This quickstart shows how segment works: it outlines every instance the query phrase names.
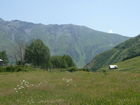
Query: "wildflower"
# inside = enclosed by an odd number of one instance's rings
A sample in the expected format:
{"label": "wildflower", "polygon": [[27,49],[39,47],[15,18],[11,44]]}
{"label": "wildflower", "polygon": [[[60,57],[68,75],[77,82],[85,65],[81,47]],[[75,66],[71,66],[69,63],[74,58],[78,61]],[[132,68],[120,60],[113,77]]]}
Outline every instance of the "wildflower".
{"label": "wildflower", "polygon": [[61,79],[67,83],[71,82],[73,80],[71,79],[62,78],[64,79]]}
{"label": "wildflower", "polygon": [[20,90],[22,88],[19,87],[18,89]]}
{"label": "wildflower", "polygon": [[26,82],[24,79],[23,82]]}

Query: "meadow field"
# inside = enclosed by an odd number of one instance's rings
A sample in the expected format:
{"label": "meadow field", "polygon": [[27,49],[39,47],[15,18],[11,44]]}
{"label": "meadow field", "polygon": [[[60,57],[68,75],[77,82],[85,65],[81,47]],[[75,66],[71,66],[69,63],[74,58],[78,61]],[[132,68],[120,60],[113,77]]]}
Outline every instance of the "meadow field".
{"label": "meadow field", "polygon": [[[130,59],[120,62],[114,64],[119,66],[118,67],[117,71],[122,71],[131,72],[135,73],[133,72],[138,73],[140,73],[140,56],[136,57],[135,57],[131,59]],[[105,66],[103,67],[97,71],[110,71],[108,68],[108,66]]]}
{"label": "meadow field", "polygon": [[4,72],[0,73],[0,105],[140,105],[140,73],[136,72],[126,72],[122,71],[122,72],[118,71],[104,72],[85,72],[81,71],[77,72],[50,72],[39,70],[35,71],[25,72],[17,72],[9,73]]}

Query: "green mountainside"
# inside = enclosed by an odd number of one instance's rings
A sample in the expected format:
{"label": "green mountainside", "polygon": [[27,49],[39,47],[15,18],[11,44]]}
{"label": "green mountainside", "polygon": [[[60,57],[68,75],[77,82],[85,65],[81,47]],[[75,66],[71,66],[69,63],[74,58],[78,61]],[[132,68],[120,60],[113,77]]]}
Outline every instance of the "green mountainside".
{"label": "green mountainside", "polygon": [[104,52],[98,55],[94,58],[93,59],[90,63],[85,66],[85,68],[86,68],[90,69],[94,71],[104,66],[115,63],[122,61],[124,61],[131,58],[138,56],[140,56],[140,34],[139,36],[132,38],[118,45],[110,50]]}
{"label": "green mountainside", "polygon": [[[114,64],[117,65],[118,65],[118,69],[116,70],[121,71],[127,71],[136,72],[140,72],[140,56],[138,56],[127,60],[116,63]],[[109,67],[104,67],[106,68],[102,68],[104,69],[108,70],[106,69]]]}
{"label": "green mountainside", "polygon": [[123,36],[116,34],[111,34],[94,30],[84,26],[73,25],[71,24],[61,25],[53,24],[55,25],[50,25],[36,24],[17,20],[9,21],[5,21],[2,19],[0,19],[0,51],[2,50],[6,50],[11,61],[14,59],[13,54],[15,54],[15,46],[22,42],[23,43],[29,43],[31,40],[36,39],[40,39],[50,48],[51,54],[56,55],[60,55],[67,54],[71,56],[74,60],[76,64],[80,67],[86,64],[90,61],[91,61],[94,56],[117,45],[118,44],[128,39],[128,37]]}

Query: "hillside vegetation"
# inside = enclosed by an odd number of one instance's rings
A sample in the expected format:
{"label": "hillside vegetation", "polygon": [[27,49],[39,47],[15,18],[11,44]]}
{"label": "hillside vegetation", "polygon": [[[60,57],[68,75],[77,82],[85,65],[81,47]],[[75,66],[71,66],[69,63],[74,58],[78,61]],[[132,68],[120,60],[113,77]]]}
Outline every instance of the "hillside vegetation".
{"label": "hillside vegetation", "polygon": [[105,74],[101,72],[76,72],[72,73],[68,72],[50,72],[39,70],[35,71],[25,72],[3,73],[0,73],[0,105],[139,105],[140,101],[140,73],[124,72],[116,72],[118,71],[111,72],[107,72],[107,74]]}
{"label": "hillside vegetation", "polygon": [[122,61],[138,56],[140,56],[140,35],[134,38],[132,38],[118,45],[110,50],[104,52],[96,56],[90,63],[85,66],[85,67],[90,69],[93,70],[93,71],[98,69],[104,66],[108,65]]}
{"label": "hillside vegetation", "polygon": [[135,57],[131,59],[129,59],[118,63],[116,64],[120,67],[119,68],[118,70],[123,71],[129,71],[136,72],[134,71],[139,72],[140,72],[140,56],[136,57]]}
{"label": "hillside vegetation", "polygon": [[30,43],[31,40],[35,39],[39,39],[43,41],[49,48],[51,52],[52,55],[65,55],[63,54],[69,55],[73,58],[76,64],[81,67],[82,66],[86,64],[96,55],[106,50],[111,48],[120,43],[128,39],[128,37],[126,37],[116,34],[111,34],[98,31],[89,28],[84,26],[72,25],[73,24],[59,25],[52,25],[34,24],[32,23],[15,20],[11,21],[5,21],[1,19],[0,20],[0,51],[6,50],[7,53],[9,58],[10,58],[10,62],[13,62],[15,58],[14,58],[16,54],[17,48],[21,45]]}
{"label": "hillside vegetation", "polygon": [[[118,65],[118,69],[115,70],[121,71],[125,71],[136,72],[140,72],[140,56],[136,57],[134,57],[134,58],[123,61],[122,61],[114,64],[117,65]],[[103,66],[102,70],[109,70],[108,67],[108,66],[104,67]],[[100,69],[99,70],[100,72]]]}

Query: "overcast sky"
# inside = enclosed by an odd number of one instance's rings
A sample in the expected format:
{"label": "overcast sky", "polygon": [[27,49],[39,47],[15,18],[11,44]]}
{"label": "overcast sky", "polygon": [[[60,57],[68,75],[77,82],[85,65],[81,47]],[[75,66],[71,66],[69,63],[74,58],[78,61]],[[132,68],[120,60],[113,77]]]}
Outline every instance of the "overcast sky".
{"label": "overcast sky", "polygon": [[16,20],[14,19],[20,20],[37,23],[48,24],[71,24],[84,25],[97,30],[112,33],[118,33],[127,36],[135,36],[139,34],[140,34],[140,0],[0,0],[0,18],[2,18],[5,20]]}

